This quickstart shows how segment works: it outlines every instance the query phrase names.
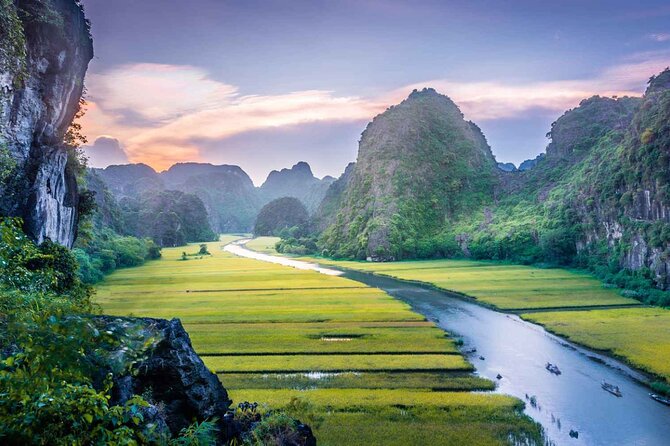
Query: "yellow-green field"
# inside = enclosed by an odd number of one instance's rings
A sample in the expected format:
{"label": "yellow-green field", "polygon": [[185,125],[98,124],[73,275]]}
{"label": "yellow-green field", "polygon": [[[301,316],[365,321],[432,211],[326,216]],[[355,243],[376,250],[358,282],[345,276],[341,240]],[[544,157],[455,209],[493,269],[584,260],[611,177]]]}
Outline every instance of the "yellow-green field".
{"label": "yellow-green field", "polygon": [[500,309],[514,311],[533,309],[635,305],[640,303],[633,299],[622,297],[619,290],[603,287],[600,281],[586,273],[562,269],[544,269],[528,266],[502,264],[489,262],[458,260],[439,260],[380,263],[345,261],[336,261],[319,259],[319,263],[336,265],[341,267],[371,272],[401,279],[426,283],[442,289],[460,293]]}
{"label": "yellow-green field", "polygon": [[197,245],[163,250],[163,258],[136,268],[116,271],[98,286],[97,301],[106,313],[149,317],[180,318],[189,332],[194,346],[210,369],[217,372],[234,401],[256,401],[273,408],[281,408],[313,426],[320,445],[357,444],[387,445],[422,444],[464,444],[501,445],[517,438],[541,438],[539,427],[521,413],[522,402],[502,395],[472,392],[492,389],[493,383],[471,374],[472,367],[459,353],[452,339],[405,304],[378,290],[344,278],[236,257],[223,251],[221,242],[207,244],[212,256],[181,260],[181,252],[196,253]]}
{"label": "yellow-green field", "polygon": [[275,248],[276,243],[281,239],[278,237],[273,237],[263,236],[252,239],[244,245],[252,250],[268,254],[276,254],[277,252]]}
{"label": "yellow-green field", "polygon": [[[619,290],[605,287],[595,278],[584,272],[561,269],[543,269],[535,267],[466,260],[435,260],[380,263],[353,261],[341,261],[319,258],[305,258],[322,264],[385,275],[400,279],[425,283],[443,289],[466,295],[488,305],[505,310],[519,312],[523,318],[541,324],[551,331],[578,343],[594,349],[609,352],[636,367],[664,378],[670,383],[670,311],[662,308],[616,308],[623,306],[639,306],[639,301],[622,297]],[[269,253],[278,239],[266,237],[248,244],[250,248],[262,247]],[[526,309],[534,312],[523,313]]]}
{"label": "yellow-green field", "polygon": [[576,342],[596,349],[610,352],[619,357],[623,358],[636,367],[666,378],[670,383],[670,310],[659,308],[627,308],[618,309],[560,312],[547,312],[523,314],[524,318],[543,325],[551,331]]}

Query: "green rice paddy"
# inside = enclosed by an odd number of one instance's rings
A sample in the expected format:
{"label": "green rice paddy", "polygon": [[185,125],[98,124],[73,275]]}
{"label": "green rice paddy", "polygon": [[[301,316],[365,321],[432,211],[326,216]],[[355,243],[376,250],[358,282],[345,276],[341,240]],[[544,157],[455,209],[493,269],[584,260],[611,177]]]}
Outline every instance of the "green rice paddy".
{"label": "green rice paddy", "polygon": [[385,445],[416,444],[456,444],[501,445],[525,438],[541,441],[540,427],[520,412],[523,403],[511,397],[472,391],[491,390],[494,383],[470,374],[472,367],[459,353],[452,339],[405,304],[378,290],[344,278],[236,257],[221,250],[222,242],[214,242],[207,245],[212,255],[181,260],[181,252],[197,252],[197,245],[163,250],[163,258],[140,267],[117,271],[98,286],[97,302],[106,313],[149,317],[180,318],[190,335],[194,346],[210,369],[217,372],[234,401],[256,401],[272,408],[282,408],[313,426],[320,445],[357,444]]}
{"label": "green rice paddy", "polygon": [[[459,293],[489,306],[519,313],[523,318],[542,325],[551,331],[582,345],[612,354],[638,368],[670,381],[670,310],[661,308],[643,308],[638,301],[620,296],[621,290],[604,287],[600,281],[585,272],[562,269],[548,269],[481,261],[457,260],[434,260],[379,263],[352,261],[341,261],[319,258],[307,258],[318,263],[394,277],[399,279],[424,283],[440,289]],[[270,254],[278,238],[265,237],[250,242],[247,246],[253,249],[259,247]]]}
{"label": "green rice paddy", "polygon": [[548,312],[524,314],[524,318],[543,325],[549,330],[576,342],[598,350],[606,351],[626,360],[636,367],[662,377],[670,383],[670,310],[659,308],[628,308],[600,310],[561,312]]}
{"label": "green rice paddy", "polygon": [[633,299],[622,297],[619,290],[603,287],[600,281],[587,273],[562,269],[544,269],[528,266],[503,264],[491,262],[459,260],[439,260],[380,263],[324,260],[319,258],[319,263],[336,265],[342,267],[385,275],[399,279],[426,283],[441,289],[456,292],[475,299],[483,303],[503,310],[514,311],[533,309],[612,306],[640,304]]}

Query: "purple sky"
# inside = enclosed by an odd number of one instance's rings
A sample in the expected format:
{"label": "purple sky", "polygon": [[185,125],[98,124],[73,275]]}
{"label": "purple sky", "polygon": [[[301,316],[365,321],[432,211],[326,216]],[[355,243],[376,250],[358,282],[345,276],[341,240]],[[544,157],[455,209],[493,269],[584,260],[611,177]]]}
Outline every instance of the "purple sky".
{"label": "purple sky", "polygon": [[356,157],[358,139],[367,122],[389,105],[399,102],[414,88],[432,86],[458,103],[467,117],[481,126],[498,160],[518,163],[543,151],[551,122],[588,95],[641,94],[647,78],[670,64],[670,4],[666,1],[464,1],[333,0],[329,1],[119,0],[83,0],[92,28],[96,55],[87,78],[89,110],[83,122],[91,143],[91,165],[104,166],[110,163],[145,162],[160,170],[175,162],[191,160],[241,165],[259,185],[270,170],[290,166],[301,159],[309,162],[318,176],[339,174]]}

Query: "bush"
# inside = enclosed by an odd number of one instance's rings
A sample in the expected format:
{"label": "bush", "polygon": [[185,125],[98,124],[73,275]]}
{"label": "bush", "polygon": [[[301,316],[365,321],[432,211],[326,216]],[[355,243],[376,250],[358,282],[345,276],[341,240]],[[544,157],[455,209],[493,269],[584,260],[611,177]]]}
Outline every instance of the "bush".
{"label": "bush", "polygon": [[104,276],[119,268],[138,266],[149,260],[160,258],[160,248],[149,238],[142,239],[130,236],[120,236],[110,229],[104,228],[100,230],[94,230],[85,241],[79,240],[73,252],[79,263],[78,276],[84,283],[91,284],[99,282]]}
{"label": "bush", "polygon": [[[164,438],[164,433],[155,432],[155,427],[145,423],[142,411],[150,405],[139,396],[133,396],[123,405],[111,405],[113,374],[128,373],[153,340],[125,324],[114,330],[101,330],[89,315],[93,310],[90,288],[82,283],[77,275],[76,256],[89,262],[88,271],[96,271],[87,253],[82,250],[73,253],[48,241],[38,247],[22,233],[20,219],[0,219],[0,347],[0,444],[106,445],[167,444],[183,445],[212,444],[213,427],[211,423],[196,424],[175,438]],[[118,351],[123,351],[123,361],[118,361]],[[111,370],[106,376],[104,370]]]}

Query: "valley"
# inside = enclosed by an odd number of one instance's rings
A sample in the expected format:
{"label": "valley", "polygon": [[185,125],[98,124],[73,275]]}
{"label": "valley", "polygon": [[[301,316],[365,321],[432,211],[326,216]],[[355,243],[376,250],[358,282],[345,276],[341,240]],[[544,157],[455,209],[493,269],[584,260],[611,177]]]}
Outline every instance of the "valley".
{"label": "valley", "polygon": [[[544,292],[539,279],[534,288],[522,286],[536,273],[541,278],[543,272],[574,279],[575,273],[558,269],[548,270],[524,267],[523,281],[513,274],[506,280],[495,269],[505,273],[508,265],[485,262],[471,262],[466,266],[456,261],[432,261],[430,277],[442,276],[440,286],[418,281],[416,275],[426,274],[425,262],[372,263],[368,262],[338,262],[326,259],[302,257],[293,261],[317,262],[324,267],[333,266],[345,272],[345,277],[385,290],[391,295],[412,305],[413,309],[461,339],[462,349],[474,364],[479,375],[497,381],[497,392],[513,395],[526,401],[526,413],[542,424],[551,440],[558,444],[582,444],[591,445],[634,444],[639,441],[653,445],[663,445],[668,434],[667,408],[648,397],[650,376],[639,370],[651,372],[660,383],[668,377],[664,352],[670,344],[667,329],[669,311],[656,308],[634,308],[582,309],[568,308],[561,312],[540,310],[521,314],[522,319],[508,311],[491,311],[491,305],[463,295],[462,280],[451,283],[447,280],[453,269],[469,269],[469,295],[477,297],[473,284],[482,289],[490,288],[488,281],[495,282],[505,294],[514,294],[515,284],[528,295],[541,297]],[[523,320],[555,320],[554,326],[547,322],[547,327],[561,334],[569,333],[574,342],[594,348],[587,349],[546,332],[542,328]],[[246,246],[271,255],[277,238],[263,237],[252,240]],[[623,398],[615,399],[601,388],[601,381],[614,382],[623,390]],[[581,288],[585,296],[601,288],[600,283],[583,274],[577,277],[587,285]],[[556,377],[544,369],[547,362],[558,364],[562,373]],[[569,437],[570,429],[579,432],[579,439]],[[462,292],[458,293],[447,291],[452,286]],[[411,279],[397,279],[409,276],[409,271],[414,273]],[[612,359],[612,354],[626,362]],[[625,364],[636,365],[637,370]],[[630,413],[641,414],[631,418]],[[258,256],[250,251],[249,257]]]}
{"label": "valley", "polygon": [[[670,381],[670,370],[666,359],[670,353],[670,332],[666,328],[670,322],[670,310],[645,306],[633,299],[622,297],[620,289],[605,286],[588,273],[555,268],[548,269],[486,261],[444,260],[410,261],[381,263],[353,261],[339,261],[325,258],[303,257],[307,261],[317,262],[322,265],[375,274],[430,286],[436,289],[458,294],[481,305],[520,315],[523,319],[543,325],[550,331],[594,350],[608,353],[652,375],[651,381]],[[275,253],[274,244],[280,239],[262,236],[247,244],[248,248],[269,254]]]}
{"label": "valley", "polygon": [[197,251],[197,245],[164,249],[162,258],[139,267],[115,271],[97,286],[96,302],[109,314],[142,317],[180,318],[190,335],[194,347],[211,370],[215,371],[235,402],[255,401],[272,408],[281,408],[312,426],[321,444],[378,444],[401,445],[419,440],[427,444],[505,444],[509,438],[540,438],[539,427],[521,413],[522,401],[508,396],[476,392],[493,388],[492,382],[472,374],[473,365],[461,355],[454,340],[407,305],[380,290],[346,278],[238,257],[221,248],[235,236],[224,236],[221,241],[206,244],[211,255],[181,260],[183,252]]}

